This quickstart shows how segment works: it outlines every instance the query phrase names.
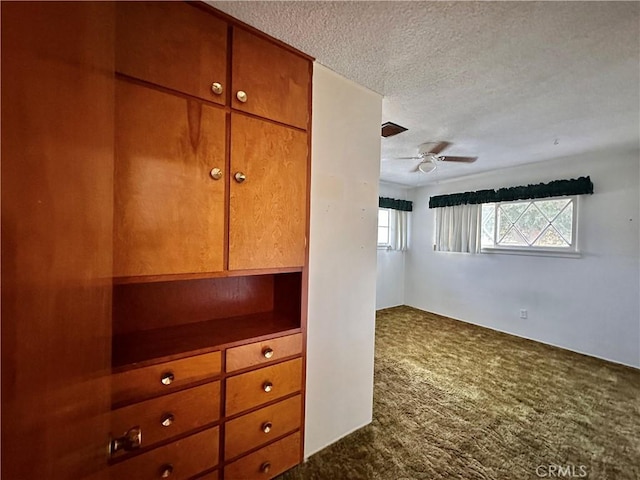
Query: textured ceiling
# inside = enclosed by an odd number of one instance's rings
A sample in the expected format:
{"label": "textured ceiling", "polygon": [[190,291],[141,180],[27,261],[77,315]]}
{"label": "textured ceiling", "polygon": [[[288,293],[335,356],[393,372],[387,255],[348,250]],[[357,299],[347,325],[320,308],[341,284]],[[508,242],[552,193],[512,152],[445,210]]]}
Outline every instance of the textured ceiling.
{"label": "textured ceiling", "polygon": [[[412,186],[525,163],[548,160],[595,150],[602,151],[605,159],[613,152],[640,148],[640,2],[390,2],[247,1],[225,2],[211,1],[211,5],[282,40],[315,57],[318,62],[360,84],[384,95],[382,122],[392,121],[410,129],[394,138],[382,139],[381,180]],[[444,154],[480,157],[474,164],[441,163],[431,175],[412,171],[418,162],[393,158],[414,155],[422,142],[444,140],[453,143]]]}

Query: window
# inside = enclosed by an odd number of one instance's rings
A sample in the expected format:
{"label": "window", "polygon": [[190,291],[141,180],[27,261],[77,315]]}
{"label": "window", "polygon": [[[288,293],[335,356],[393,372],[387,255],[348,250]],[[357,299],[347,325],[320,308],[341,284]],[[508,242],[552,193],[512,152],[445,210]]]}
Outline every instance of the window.
{"label": "window", "polygon": [[577,197],[562,197],[558,198],[483,204],[482,209],[482,221],[481,244],[483,250],[492,249],[549,252],[577,252],[576,235]]}
{"label": "window", "polygon": [[390,247],[390,210],[388,209],[380,208],[378,214],[378,238],[377,243],[379,247]]}

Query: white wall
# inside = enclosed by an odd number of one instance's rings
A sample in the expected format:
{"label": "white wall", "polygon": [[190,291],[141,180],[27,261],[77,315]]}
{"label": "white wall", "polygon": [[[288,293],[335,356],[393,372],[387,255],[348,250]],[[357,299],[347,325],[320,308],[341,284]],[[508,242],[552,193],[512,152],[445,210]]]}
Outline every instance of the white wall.
{"label": "white wall", "polygon": [[[639,152],[628,153],[593,153],[543,164],[535,164],[481,175],[458,181],[412,190],[414,204],[412,248],[407,254],[406,275],[406,301],[408,305],[484,326],[640,368],[640,289],[639,248],[640,198],[639,191],[640,169]],[[434,210],[428,208],[428,200],[431,195],[543,182],[589,175],[594,183],[594,195],[579,196],[579,247],[583,255],[580,259],[488,254],[475,255],[434,252]],[[518,313],[522,307],[528,310],[528,319],[521,320]]]}
{"label": "white wall", "polygon": [[305,458],[354,430],[372,421],[375,314],[376,242],[382,97],[315,63],[313,85],[312,159],[309,285],[309,314],[308,318]]}
{"label": "white wall", "polygon": [[[376,308],[378,310],[404,304],[405,274],[405,252],[394,250],[378,249],[377,254]],[[380,182],[379,187],[379,196],[405,200],[407,200],[407,192],[408,188],[401,186],[388,183]]]}

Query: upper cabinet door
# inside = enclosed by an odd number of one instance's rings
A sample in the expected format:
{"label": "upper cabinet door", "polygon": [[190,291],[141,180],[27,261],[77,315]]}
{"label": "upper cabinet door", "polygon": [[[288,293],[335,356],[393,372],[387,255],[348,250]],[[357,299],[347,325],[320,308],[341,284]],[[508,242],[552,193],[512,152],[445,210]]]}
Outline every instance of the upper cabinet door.
{"label": "upper cabinet door", "polygon": [[238,28],[233,29],[232,68],[232,81],[231,104],[233,108],[307,130],[309,121],[310,69],[310,61],[255,35]]}
{"label": "upper cabinet door", "polygon": [[116,68],[117,72],[197,97],[220,104],[225,104],[227,86],[227,23],[183,2],[117,2],[116,41]]}
{"label": "upper cabinet door", "polygon": [[229,270],[290,267],[302,266],[305,262],[305,247],[307,200],[308,149],[307,134],[298,130],[239,114],[233,113],[231,127],[231,173],[229,223]]}
{"label": "upper cabinet door", "polygon": [[225,169],[226,114],[221,108],[204,104],[194,99],[187,99],[123,80],[117,80],[116,88],[115,148],[114,276],[120,277],[221,271],[224,267]]}

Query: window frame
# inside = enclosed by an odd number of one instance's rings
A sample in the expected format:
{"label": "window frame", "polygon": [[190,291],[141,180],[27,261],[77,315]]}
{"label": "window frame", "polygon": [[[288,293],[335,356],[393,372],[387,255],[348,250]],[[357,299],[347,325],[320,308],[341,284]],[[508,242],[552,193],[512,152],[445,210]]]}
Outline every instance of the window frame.
{"label": "window frame", "polygon": [[[500,202],[491,203],[494,209],[493,236],[493,245],[486,246],[482,240],[482,235],[485,217],[481,216],[481,223],[480,227],[481,233],[481,253],[489,253],[542,256],[556,256],[574,258],[579,258],[581,255],[578,245],[578,227],[579,203],[579,195],[573,195],[569,196],[562,196]],[[501,245],[495,244],[498,237],[498,213],[500,205],[520,203],[534,203],[550,200],[570,200],[572,203],[572,232],[571,245],[564,247],[557,247],[522,245],[517,246]]]}

